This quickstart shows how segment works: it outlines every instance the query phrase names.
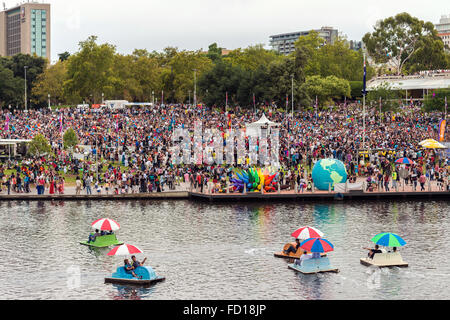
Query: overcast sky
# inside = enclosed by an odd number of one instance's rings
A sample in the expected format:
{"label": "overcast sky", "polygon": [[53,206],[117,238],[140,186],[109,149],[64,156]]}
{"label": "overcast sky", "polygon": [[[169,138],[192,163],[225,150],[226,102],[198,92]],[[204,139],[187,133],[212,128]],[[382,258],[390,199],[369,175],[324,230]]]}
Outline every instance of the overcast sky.
{"label": "overcast sky", "polygon": [[[91,35],[97,35],[100,42],[108,42],[115,45],[120,53],[130,53],[136,48],[160,51],[169,45],[188,50],[207,49],[210,44],[216,42],[222,47],[232,49],[262,43],[268,48],[269,36],[275,34],[320,28],[322,26],[330,26],[336,28],[351,40],[360,40],[365,33],[371,31],[376,21],[405,11],[423,20],[437,23],[443,14],[450,14],[450,1],[446,0],[371,0],[212,0],[46,0],[52,7],[52,60],[57,59],[57,54],[66,51],[73,53],[78,50],[78,43]],[[14,6],[20,1],[14,0],[0,0],[10,7]]]}

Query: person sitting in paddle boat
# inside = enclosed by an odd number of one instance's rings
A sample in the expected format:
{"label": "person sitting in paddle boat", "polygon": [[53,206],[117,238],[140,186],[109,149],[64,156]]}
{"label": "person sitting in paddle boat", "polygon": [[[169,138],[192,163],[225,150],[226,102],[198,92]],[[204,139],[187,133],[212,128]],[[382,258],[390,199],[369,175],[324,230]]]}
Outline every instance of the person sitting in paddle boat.
{"label": "person sitting in paddle boat", "polygon": [[134,277],[139,279],[139,277],[135,274],[133,270],[134,268],[130,263],[128,259],[125,259],[124,262],[124,267],[127,274],[132,274],[133,276]]}
{"label": "person sitting in paddle boat", "polygon": [[[313,257],[313,255],[307,253],[307,251],[304,251],[300,258],[301,259],[296,259],[294,263],[294,265],[302,266],[301,265],[304,260],[312,259]],[[320,255],[319,253],[319,257],[320,259]]]}
{"label": "person sitting in paddle boat", "polygon": [[91,234],[89,237],[88,243],[93,242],[95,242],[96,238],[96,237],[101,236],[103,235],[98,231],[100,230],[96,229],[95,232],[95,234]]}
{"label": "person sitting in paddle boat", "polygon": [[142,267],[146,261],[148,259],[146,258],[141,262],[138,261],[134,255],[130,258],[132,258],[133,264],[133,266],[132,264],[134,270],[138,268],[138,267]]}
{"label": "person sitting in paddle boat", "polygon": [[300,246],[300,241],[299,239],[295,239],[296,243],[296,244],[295,248],[292,244],[287,250],[282,251],[285,253],[283,254],[289,255],[291,252],[295,254],[298,250]]}
{"label": "person sitting in paddle boat", "polygon": [[373,258],[376,253],[383,253],[383,251],[379,249],[379,246],[377,245],[376,244],[374,249],[366,248],[364,248],[362,249],[369,250],[368,256],[370,259],[374,259]]}

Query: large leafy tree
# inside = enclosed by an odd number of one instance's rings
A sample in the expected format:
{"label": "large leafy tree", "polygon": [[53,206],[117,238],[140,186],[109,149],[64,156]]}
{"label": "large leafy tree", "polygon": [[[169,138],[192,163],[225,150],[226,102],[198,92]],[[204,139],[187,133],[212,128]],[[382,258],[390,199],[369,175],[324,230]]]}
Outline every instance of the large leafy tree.
{"label": "large leafy tree", "polygon": [[239,66],[245,70],[250,70],[255,71],[260,65],[268,65],[272,62],[276,60],[281,60],[283,57],[276,52],[272,50],[268,50],[264,49],[263,45],[260,44],[256,45],[247,47],[249,48],[242,49],[240,48],[232,51],[223,59],[229,62],[234,66]]}
{"label": "large leafy tree", "polygon": [[325,78],[320,78],[322,77],[316,75],[316,76],[307,77],[304,87],[310,97],[317,97],[319,105],[323,105],[331,101],[329,100],[345,97],[350,97],[351,93],[351,89],[350,85],[348,81],[344,79],[340,79],[334,76],[330,76]]}
{"label": "large leafy tree", "polygon": [[103,93],[107,96],[113,93],[115,84],[118,80],[113,72],[114,59],[116,52],[116,47],[109,44],[105,44],[97,45],[97,36],[91,36],[85,41],[79,43],[80,51],[68,58],[67,63],[67,79],[63,85],[67,93],[74,98],[81,100],[89,101],[95,103],[100,101]]}
{"label": "large leafy tree", "polygon": [[43,73],[38,76],[34,86],[32,90],[32,94],[35,98],[37,102],[43,103],[47,102],[48,94],[50,94],[52,101],[57,104],[65,102],[64,89],[63,85],[66,78],[67,71],[66,68],[66,63],[60,61],[46,69]]}
{"label": "large leafy tree", "polygon": [[[368,33],[362,38],[370,55],[378,63],[388,63],[392,65],[399,76],[404,70],[405,64],[413,58],[415,54],[421,55],[420,52],[426,44],[436,40],[437,32],[432,23],[423,21],[406,13],[400,13],[395,16],[384,19],[376,24],[372,33]],[[443,50],[439,47],[433,46],[433,50]]]}
{"label": "large leafy tree", "polygon": [[[351,81],[362,81],[363,77],[363,53],[361,50],[357,51],[350,49],[349,43],[343,38],[339,38],[333,43],[325,43],[315,30],[306,35],[301,37],[295,42],[296,52],[303,51],[307,58],[307,62],[304,69],[305,75],[308,76],[318,75],[322,77],[334,76]],[[369,65],[367,69],[368,79],[374,75],[374,69]]]}
{"label": "large leafy tree", "polygon": [[15,107],[17,105],[23,103],[23,93],[24,89],[23,88],[24,84],[23,79],[18,78],[14,77],[13,71],[9,69],[4,67],[0,63],[0,107],[5,107],[10,105]]}

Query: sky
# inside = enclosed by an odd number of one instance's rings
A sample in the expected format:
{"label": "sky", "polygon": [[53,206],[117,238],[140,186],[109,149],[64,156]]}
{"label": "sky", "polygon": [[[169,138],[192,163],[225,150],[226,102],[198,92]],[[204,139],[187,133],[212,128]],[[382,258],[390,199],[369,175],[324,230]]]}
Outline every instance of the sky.
{"label": "sky", "polygon": [[[438,23],[441,15],[450,15],[450,1],[446,0],[371,0],[322,0],[318,1],[306,0],[115,0],[47,0],[41,1],[52,5],[51,10],[52,44],[51,42],[52,62],[58,58],[57,54],[67,51],[74,54],[78,49],[78,43],[86,39],[91,35],[97,35],[99,43],[107,42],[116,46],[118,52],[125,54],[132,53],[135,48],[160,51],[169,46],[190,50],[207,49],[209,45],[215,42],[221,47],[229,49],[244,48],[250,45],[263,44],[269,49],[269,35],[306,30],[317,29],[323,26],[334,27],[347,36],[348,40],[361,40],[364,34],[373,30],[376,21],[405,11],[422,20]],[[9,8],[17,4],[19,0],[1,0]]]}

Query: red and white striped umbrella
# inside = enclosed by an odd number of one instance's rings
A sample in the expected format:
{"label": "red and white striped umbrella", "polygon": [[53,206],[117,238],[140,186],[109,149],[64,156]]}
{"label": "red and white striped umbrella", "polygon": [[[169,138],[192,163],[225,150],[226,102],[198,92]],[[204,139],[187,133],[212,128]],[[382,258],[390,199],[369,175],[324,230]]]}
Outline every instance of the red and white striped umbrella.
{"label": "red and white striped umbrella", "polygon": [[91,224],[93,229],[97,229],[103,231],[116,231],[120,229],[120,225],[115,221],[111,219],[107,218],[105,218],[97,220]]}
{"label": "red and white striped umbrella", "polygon": [[141,250],[135,246],[127,244],[122,244],[124,245],[117,246],[110,251],[107,255],[110,256],[122,256],[131,255],[139,253],[143,253],[142,250]]}
{"label": "red and white striped umbrella", "polygon": [[322,238],[324,234],[319,230],[315,228],[307,226],[297,229],[295,232],[292,233],[292,237],[304,240],[312,238]]}

